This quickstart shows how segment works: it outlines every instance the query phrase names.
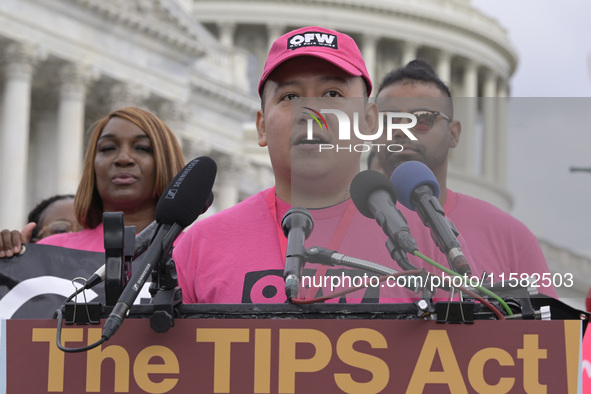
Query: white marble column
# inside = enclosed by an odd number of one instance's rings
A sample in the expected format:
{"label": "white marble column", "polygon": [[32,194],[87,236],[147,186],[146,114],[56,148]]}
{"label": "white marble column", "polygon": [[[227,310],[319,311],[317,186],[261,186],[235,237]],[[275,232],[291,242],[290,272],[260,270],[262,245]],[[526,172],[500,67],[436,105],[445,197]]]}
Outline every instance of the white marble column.
{"label": "white marble column", "polygon": [[437,74],[442,81],[451,89],[451,61],[452,57],[451,53],[446,51],[442,50],[439,53],[437,61],[436,70]]}
{"label": "white marble column", "polygon": [[238,203],[239,195],[239,182],[243,168],[246,164],[239,158],[226,155],[217,155],[214,159],[218,167],[218,175],[216,179],[217,190],[214,196],[214,203],[217,211],[220,211],[230,207]]}
{"label": "white marble column", "polygon": [[478,97],[478,66],[473,60],[468,60],[465,65],[464,76],[464,97]]}
{"label": "white marble column", "polygon": [[476,163],[476,152],[477,148],[476,137],[477,113],[478,109],[477,94],[478,81],[477,66],[475,62],[468,60],[465,65],[464,69],[463,84],[463,97],[454,100],[457,109],[456,113],[458,118],[462,124],[462,132],[460,138],[460,142],[456,150],[455,162],[460,169],[472,174],[476,174],[477,170]]}
{"label": "white marble column", "polygon": [[369,75],[375,86],[377,92],[377,84],[380,82],[376,80],[377,75],[376,62],[377,56],[377,52],[378,36],[371,34],[364,34],[362,37],[362,42],[361,49],[363,58],[364,58]]}
{"label": "white marble column", "polygon": [[189,156],[190,152],[186,148],[190,147],[190,142],[188,147],[184,146],[187,139],[183,137],[191,132],[187,128],[187,122],[190,117],[190,113],[186,105],[177,102],[165,101],[158,107],[156,115],[165,122],[175,135],[185,155],[185,163],[194,158]]}
{"label": "white marble column", "polygon": [[498,169],[497,178],[497,183],[503,186],[507,184],[508,160],[507,149],[508,151],[508,141],[507,132],[508,134],[507,114],[509,102],[508,97],[509,95],[508,80],[501,79],[497,85],[497,104],[496,108],[497,116],[497,140],[498,148],[496,154],[496,164]]}
{"label": "white marble column", "polygon": [[83,165],[84,140],[84,123],[86,88],[88,83],[98,78],[98,72],[87,65],[73,64],[68,64],[60,70],[60,81],[58,110],[57,147],[56,157],[57,163],[57,192],[61,194],[68,193],[75,193],[78,185]]}
{"label": "white marble column", "polygon": [[259,165],[258,168],[257,185],[257,189],[262,190],[271,187],[275,184],[274,176],[272,168],[270,165]]}
{"label": "white marble column", "polygon": [[27,192],[28,196],[27,205],[30,209],[44,199],[57,194],[57,172],[56,161],[57,143],[56,139],[57,131],[57,115],[54,106],[44,105],[37,108],[31,108],[34,115],[34,121],[31,125],[29,144],[29,154],[31,158],[28,171],[30,182]]}
{"label": "white marble column", "polygon": [[267,44],[267,52],[269,51],[274,41],[282,35],[284,34],[285,30],[285,25],[281,24],[272,23],[272,24],[266,24],[268,41]]}
{"label": "white marble column", "polygon": [[487,70],[484,77],[482,107],[483,130],[482,163],[482,171],[484,178],[493,181],[498,180],[498,173],[497,152],[499,148],[498,138],[499,128],[496,111],[497,95],[496,76],[492,70]]}
{"label": "white marble column", "polygon": [[3,191],[0,206],[0,225],[4,228],[21,228],[26,220],[27,167],[28,163],[29,133],[32,79],[36,62],[40,60],[40,55],[37,48],[29,44],[11,43],[4,52],[4,81],[2,120],[0,126],[0,131],[2,135],[0,150],[0,184]]}
{"label": "white marble column", "polygon": [[236,28],[236,23],[230,22],[219,22],[217,25],[219,33],[219,40],[222,45],[227,48],[232,48],[234,45],[234,35]]}
{"label": "white marble column", "polygon": [[404,42],[402,46],[401,63],[400,67],[403,67],[411,61],[417,58],[418,46],[416,43],[408,42]]}

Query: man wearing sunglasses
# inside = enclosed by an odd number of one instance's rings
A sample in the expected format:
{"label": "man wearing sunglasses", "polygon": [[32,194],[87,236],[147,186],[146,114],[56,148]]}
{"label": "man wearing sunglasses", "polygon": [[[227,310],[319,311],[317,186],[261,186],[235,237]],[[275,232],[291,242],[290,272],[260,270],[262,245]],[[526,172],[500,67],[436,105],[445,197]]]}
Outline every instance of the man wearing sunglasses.
{"label": "man wearing sunglasses", "polygon": [[[377,101],[380,112],[401,112],[412,113],[417,119],[417,124],[410,130],[417,140],[412,140],[400,131],[395,132],[388,143],[395,143],[403,146],[403,150],[399,152],[392,152],[386,149],[381,149],[378,155],[379,161],[388,177],[401,164],[407,161],[415,160],[425,163],[434,173],[441,187],[440,202],[444,204],[446,197],[446,182],[449,150],[456,147],[459,141],[461,130],[461,123],[453,118],[453,107],[449,90],[425,61],[416,60],[409,63],[406,67],[392,71],[385,77],[380,86],[377,95]],[[402,123],[409,120],[399,119]]]}
{"label": "man wearing sunglasses", "polygon": [[[419,161],[427,165],[433,172],[440,186],[439,201],[447,216],[465,240],[474,262],[470,262],[498,279],[502,273],[505,279],[512,274],[519,277],[523,273],[535,276],[550,272],[546,261],[536,238],[525,225],[507,213],[485,202],[469,196],[451,191],[446,187],[449,152],[459,144],[461,130],[461,122],[454,119],[453,106],[449,89],[439,78],[427,62],[415,59],[402,68],[393,71],[386,75],[378,89],[377,102],[380,112],[403,112],[415,114],[418,123],[410,130],[417,140],[412,140],[402,132],[396,131],[388,143],[396,143],[404,148],[399,152],[391,152],[385,149],[379,151],[378,158],[384,172],[388,177],[401,164],[408,161]],[[554,287],[538,289],[544,294],[555,296]],[[406,216],[417,215],[413,212],[401,209]]]}

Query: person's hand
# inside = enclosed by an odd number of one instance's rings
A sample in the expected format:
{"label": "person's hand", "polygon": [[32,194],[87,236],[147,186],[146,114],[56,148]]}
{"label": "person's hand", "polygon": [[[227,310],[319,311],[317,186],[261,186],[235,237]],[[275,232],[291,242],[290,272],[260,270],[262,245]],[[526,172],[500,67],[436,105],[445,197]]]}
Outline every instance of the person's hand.
{"label": "person's hand", "polygon": [[0,232],[0,258],[9,258],[16,254],[20,253],[22,249],[22,244],[30,241],[32,234],[33,229],[36,227],[36,223],[30,221],[20,232],[17,230],[11,230],[5,229]]}

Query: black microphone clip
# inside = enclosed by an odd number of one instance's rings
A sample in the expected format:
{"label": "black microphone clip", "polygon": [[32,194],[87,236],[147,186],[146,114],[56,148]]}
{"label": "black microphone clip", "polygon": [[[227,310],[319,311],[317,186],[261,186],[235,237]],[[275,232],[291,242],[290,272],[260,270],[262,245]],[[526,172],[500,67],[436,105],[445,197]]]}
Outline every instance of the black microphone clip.
{"label": "black microphone clip", "polygon": [[307,239],[313,230],[314,226],[313,220],[311,215],[306,208],[294,207],[289,210],[284,216],[281,223],[283,232],[287,239],[286,257],[284,275],[286,296],[288,300],[296,298],[299,291],[299,287],[302,269],[305,262],[306,256],[305,240]]}
{"label": "black microphone clip", "polygon": [[[105,259],[104,271],[105,285],[105,301],[107,306],[114,306],[129,280],[131,276],[131,261],[133,257],[135,234],[135,226],[124,226],[124,212],[104,212],[103,216]],[[90,288],[90,281],[86,283],[86,288]]]}

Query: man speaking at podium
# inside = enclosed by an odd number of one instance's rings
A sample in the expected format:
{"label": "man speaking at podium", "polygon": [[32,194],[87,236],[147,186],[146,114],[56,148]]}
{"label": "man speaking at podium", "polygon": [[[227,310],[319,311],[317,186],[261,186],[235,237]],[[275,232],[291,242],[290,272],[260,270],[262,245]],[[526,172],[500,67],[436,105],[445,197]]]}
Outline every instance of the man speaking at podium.
{"label": "man speaking at podium", "polygon": [[[306,137],[306,124],[314,123],[304,115],[316,112],[330,104],[347,106],[347,113],[355,112],[358,132],[368,135],[375,134],[378,127],[378,108],[367,98],[371,94],[372,84],[359,49],[350,36],[320,27],[306,27],[289,32],[277,39],[271,47],[259,85],[261,108],[257,113],[256,121],[260,147],[268,147],[275,178],[275,186],[251,197],[233,207],[200,221],[188,230],[173,252],[185,303],[284,303],[286,299],[283,275],[286,263],[286,239],[281,228],[282,217],[293,205],[309,208],[314,220],[314,229],[305,246],[321,246],[351,256],[367,260],[399,270],[385,246],[387,237],[375,221],[360,214],[351,201],[349,188],[352,180],[359,172],[361,151],[349,148],[355,143],[364,144],[357,133],[348,141],[349,149],[322,150],[321,146],[337,146],[340,141],[334,126],[335,116],[322,117],[327,130],[315,127],[312,139]],[[326,302],[406,302],[419,296],[407,289],[372,286],[343,297]],[[449,266],[446,257],[435,245],[429,231],[415,213],[407,210],[408,225],[420,251],[442,265]],[[335,269],[306,263],[302,275],[314,278],[360,276],[363,271]],[[307,286],[300,286],[299,298],[316,298],[329,292],[326,284],[315,287],[309,280]],[[409,256],[410,262],[436,275],[435,269],[414,256]],[[468,260],[472,261],[466,242],[460,233],[458,241]],[[490,270],[476,262],[471,274],[479,276]],[[548,270],[546,264],[538,267],[540,274]],[[512,268],[505,266],[501,271],[508,274]]]}

